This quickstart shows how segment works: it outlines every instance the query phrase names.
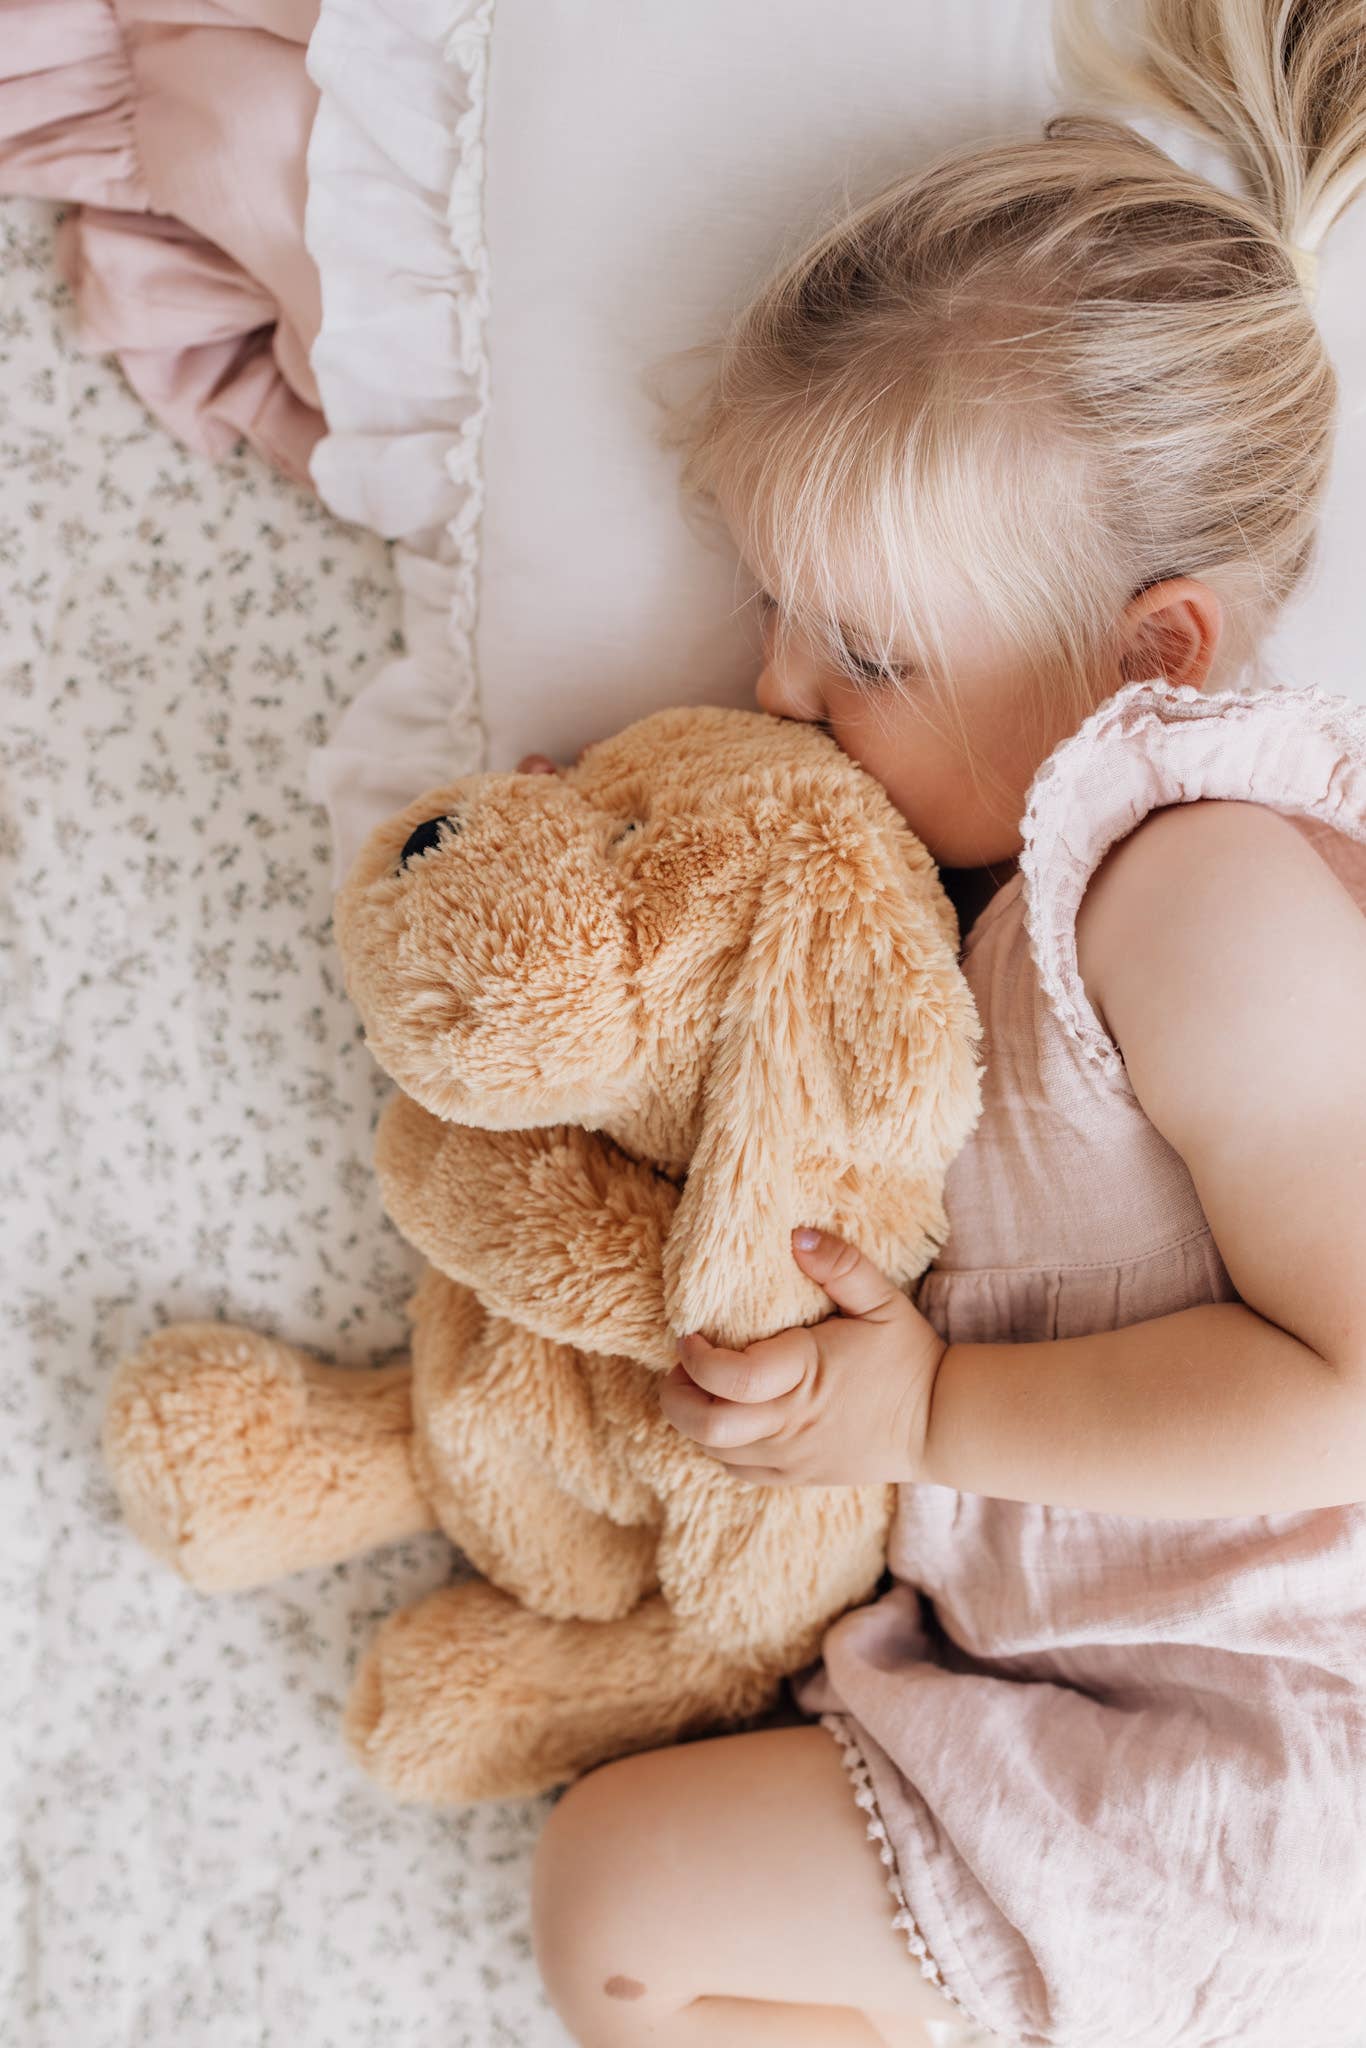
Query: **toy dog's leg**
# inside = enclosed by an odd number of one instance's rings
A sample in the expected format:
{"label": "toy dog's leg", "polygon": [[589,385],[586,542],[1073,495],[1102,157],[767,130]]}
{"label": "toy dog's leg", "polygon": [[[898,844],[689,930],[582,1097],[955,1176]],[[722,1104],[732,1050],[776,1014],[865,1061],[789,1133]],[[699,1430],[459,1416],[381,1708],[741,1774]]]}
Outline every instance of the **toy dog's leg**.
{"label": "toy dog's leg", "polygon": [[632,1474],[620,1448],[626,1430],[615,1410],[605,1415],[604,1404],[633,1392],[642,1406],[655,1378],[628,1360],[592,1359],[488,1311],[471,1290],[429,1268],[413,1300],[416,1440],[415,1461],[420,1482],[448,1535],[480,1572],[543,1616],[606,1621],[627,1614],[655,1585],[661,1508],[650,1489]]}
{"label": "toy dog's leg", "polygon": [[412,1464],[411,1367],[406,1363],[375,1370],[333,1368],[282,1342],[230,1325],[186,1322],[155,1334],[115,1374],[103,1428],[103,1451],[126,1518],[139,1538],[201,1591],[232,1591],[269,1582],[285,1574],[332,1563],[437,1525]]}
{"label": "toy dog's leg", "polygon": [[684,1627],[657,1595],[617,1622],[555,1621],[536,1615],[480,1579],[439,1590],[387,1622],[362,1663],[345,1715],[344,1734],[355,1760],[399,1801],[450,1803],[537,1795],[611,1758],[757,1715],[777,1696],[778,1670],[747,1668],[717,1651],[700,1632]]}
{"label": "toy dog's leg", "polygon": [[534,1611],[547,1617],[610,1620],[629,1612],[658,1583],[655,1566],[658,1543],[658,1523],[620,1524],[569,1496],[555,1475],[529,1448],[489,1435],[481,1445],[478,1469],[471,1460],[452,1483],[449,1472],[428,1472],[429,1447],[419,1438],[415,1464],[438,1508],[442,1526],[472,1566]]}

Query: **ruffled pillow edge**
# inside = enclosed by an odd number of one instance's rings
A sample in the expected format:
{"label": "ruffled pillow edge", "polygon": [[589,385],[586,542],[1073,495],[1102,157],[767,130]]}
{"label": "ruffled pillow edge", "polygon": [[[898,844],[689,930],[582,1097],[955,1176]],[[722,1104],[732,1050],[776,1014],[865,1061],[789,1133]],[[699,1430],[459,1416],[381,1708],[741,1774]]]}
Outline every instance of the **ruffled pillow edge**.
{"label": "ruffled pillow edge", "polygon": [[[309,142],[304,236],[321,281],[322,321],[310,358],[329,431],[313,451],[311,477],[329,512],[395,541],[405,653],[389,663],[352,699],[329,743],[313,750],[308,763],[309,794],[328,809],[333,841],[333,887],[339,887],[370,828],[422,790],[484,768],[486,757],[475,650],[483,502],[482,442],[489,401],[487,251],[483,226],[484,138],[492,0],[324,0],[305,60],[320,99]],[[402,376],[393,376],[395,346],[402,347]]]}

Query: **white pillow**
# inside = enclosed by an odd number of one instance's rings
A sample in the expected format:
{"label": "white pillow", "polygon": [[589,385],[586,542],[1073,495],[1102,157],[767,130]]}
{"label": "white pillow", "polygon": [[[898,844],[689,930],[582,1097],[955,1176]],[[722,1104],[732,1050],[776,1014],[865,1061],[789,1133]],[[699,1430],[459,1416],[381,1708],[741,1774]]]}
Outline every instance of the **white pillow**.
{"label": "white pillow", "polygon": [[[530,749],[568,761],[588,742],[665,703],[750,703],[759,650],[747,583],[729,549],[710,550],[683,519],[673,457],[658,450],[642,372],[669,351],[717,333],[782,252],[796,250],[833,200],[862,198],[956,141],[1037,130],[1061,102],[1052,65],[1049,0],[867,0],[833,13],[828,0],[644,0],[630,6],[561,0],[385,0],[325,0],[309,63],[323,96],[310,154],[310,243],[323,274],[324,326],[313,360],[332,432],[315,457],[315,477],[332,510],[408,537],[426,580],[408,615],[410,659],[363,694],[315,765],[315,789],[331,806],[340,874],[370,823],[448,772],[510,768]],[[1347,389],[1321,569],[1269,645],[1273,672],[1361,697],[1366,602],[1354,559],[1366,504],[1366,205],[1329,238],[1317,309]],[[1233,186],[1215,152],[1162,125],[1138,122],[1176,155]],[[470,713],[477,693],[488,743],[481,752]]]}

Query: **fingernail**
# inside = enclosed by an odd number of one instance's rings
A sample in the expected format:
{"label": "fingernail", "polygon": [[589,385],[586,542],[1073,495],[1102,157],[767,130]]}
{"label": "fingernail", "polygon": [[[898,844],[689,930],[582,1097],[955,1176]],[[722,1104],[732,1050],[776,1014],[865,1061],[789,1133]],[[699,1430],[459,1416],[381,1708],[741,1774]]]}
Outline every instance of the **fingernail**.
{"label": "fingernail", "polygon": [[820,1231],[807,1227],[801,1227],[793,1230],[792,1235],[792,1242],[795,1248],[806,1249],[815,1248],[819,1241]]}

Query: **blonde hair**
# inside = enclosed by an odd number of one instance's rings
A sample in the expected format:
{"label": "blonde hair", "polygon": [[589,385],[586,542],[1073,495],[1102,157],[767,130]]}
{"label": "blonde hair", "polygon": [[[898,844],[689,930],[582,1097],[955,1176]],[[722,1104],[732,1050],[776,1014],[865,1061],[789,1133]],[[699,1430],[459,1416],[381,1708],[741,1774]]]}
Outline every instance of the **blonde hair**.
{"label": "blonde hair", "polygon": [[[834,221],[771,276],[721,340],[667,359],[707,361],[708,381],[691,399],[665,399],[664,445],[682,449],[685,496],[723,521],[776,604],[778,643],[799,632],[853,682],[870,687],[848,641],[871,663],[913,659],[928,701],[961,724],[943,621],[951,608],[1016,663],[1041,738],[1063,711],[1077,724],[1122,674],[1121,611],[1136,592],[1180,573],[1204,578],[1225,604],[1221,669],[1243,664],[1310,563],[1331,450],[1337,384],[1301,283],[1304,259],[1366,180],[1366,0],[1147,0],[1127,37],[1099,18],[1099,0],[1057,0],[1054,37],[1068,85],[1094,105],[1047,121],[1042,136],[953,150]],[[1098,108],[1117,102],[1169,116],[1219,142],[1242,175],[1248,196],[1232,196]]]}

